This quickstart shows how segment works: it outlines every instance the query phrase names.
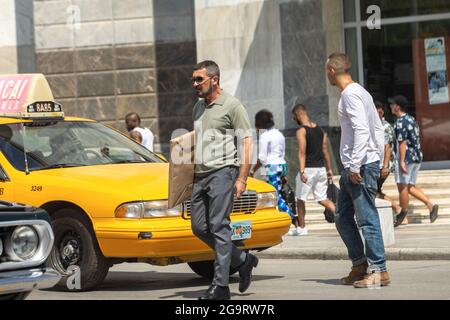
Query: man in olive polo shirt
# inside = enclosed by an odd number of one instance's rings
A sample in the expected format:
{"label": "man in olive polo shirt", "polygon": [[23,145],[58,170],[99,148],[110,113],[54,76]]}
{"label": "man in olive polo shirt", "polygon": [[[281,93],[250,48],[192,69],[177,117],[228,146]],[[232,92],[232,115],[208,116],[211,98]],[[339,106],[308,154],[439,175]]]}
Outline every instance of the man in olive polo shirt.
{"label": "man in olive polo shirt", "polygon": [[[214,276],[212,284],[199,299],[204,300],[223,300],[230,299],[229,280],[230,265],[239,269],[240,278],[239,287],[239,292],[245,292],[251,283],[252,269],[257,266],[258,260],[254,255],[246,253],[235,246],[231,240],[230,215],[233,205],[234,196],[239,198],[246,188],[246,182],[251,164],[252,135],[250,122],[244,106],[234,97],[223,91],[220,87],[220,71],[218,65],[212,61],[202,61],[193,68],[192,85],[200,99],[194,107],[193,114],[196,144],[195,149],[195,178],[191,201],[191,223],[193,233],[215,251]],[[239,163],[236,139],[242,150],[241,160]]]}

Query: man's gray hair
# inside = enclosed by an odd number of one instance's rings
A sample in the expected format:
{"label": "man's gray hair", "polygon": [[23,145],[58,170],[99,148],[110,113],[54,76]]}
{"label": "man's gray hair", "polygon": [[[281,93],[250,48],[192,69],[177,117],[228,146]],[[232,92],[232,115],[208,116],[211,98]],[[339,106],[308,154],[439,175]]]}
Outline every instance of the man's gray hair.
{"label": "man's gray hair", "polygon": [[206,69],[207,73],[208,76],[211,77],[218,76],[220,79],[220,71],[219,67],[216,62],[215,62],[211,60],[207,60],[200,62],[194,66],[194,71],[204,69]]}

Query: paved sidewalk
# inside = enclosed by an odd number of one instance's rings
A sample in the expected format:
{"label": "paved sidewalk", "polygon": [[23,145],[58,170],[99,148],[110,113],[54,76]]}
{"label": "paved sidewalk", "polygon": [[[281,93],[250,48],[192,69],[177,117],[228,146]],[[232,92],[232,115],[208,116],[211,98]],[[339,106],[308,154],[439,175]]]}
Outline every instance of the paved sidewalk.
{"label": "paved sidewalk", "polygon": [[[436,224],[410,224],[405,226],[401,226],[395,229],[395,244],[385,249],[387,260],[450,260],[450,224]],[[330,224],[330,228],[325,230],[310,230],[308,235],[304,236],[287,236],[283,237],[284,242],[277,246],[256,254],[261,258],[300,259],[344,260],[348,259],[346,248],[335,228]]]}

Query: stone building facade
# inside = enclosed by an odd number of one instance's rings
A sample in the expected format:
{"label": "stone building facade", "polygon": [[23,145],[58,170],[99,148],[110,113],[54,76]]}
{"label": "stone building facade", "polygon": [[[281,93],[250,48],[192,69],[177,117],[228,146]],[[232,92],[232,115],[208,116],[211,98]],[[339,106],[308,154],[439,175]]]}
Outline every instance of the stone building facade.
{"label": "stone building facade", "polygon": [[324,64],[328,53],[343,49],[343,19],[341,0],[77,0],[4,0],[7,4],[0,23],[7,32],[0,37],[0,73],[43,72],[47,77],[56,99],[62,103],[68,115],[92,118],[124,130],[123,118],[127,112],[136,111],[141,115],[144,124],[156,134],[157,150],[167,151],[167,144],[173,131],[179,128],[192,129],[191,111],[196,99],[190,87],[191,68],[198,60],[213,59],[221,66],[223,88],[238,97],[246,106],[252,119],[259,109],[269,109],[274,113],[276,125],[288,135],[288,157],[295,163],[294,129],[298,126],[291,119],[291,108],[298,102],[308,104],[312,118],[338,137],[336,115],[337,91],[327,85]]}

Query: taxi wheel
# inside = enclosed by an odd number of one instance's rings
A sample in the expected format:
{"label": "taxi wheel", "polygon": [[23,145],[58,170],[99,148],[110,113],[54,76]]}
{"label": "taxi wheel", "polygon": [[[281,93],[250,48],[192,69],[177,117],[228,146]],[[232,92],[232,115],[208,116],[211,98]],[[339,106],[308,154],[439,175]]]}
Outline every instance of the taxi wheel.
{"label": "taxi wheel", "polygon": [[[54,269],[62,275],[61,279],[57,286],[61,289],[75,291],[83,291],[90,290],[102,283],[108,272],[110,266],[101,252],[96,239],[87,219],[74,209],[67,208],[57,211],[52,217],[52,225],[54,232],[55,239],[52,251],[47,260],[46,264]],[[76,267],[80,270],[77,273]],[[78,279],[75,278],[79,275]]]}
{"label": "taxi wheel", "polygon": [[[191,269],[198,275],[205,278],[210,279],[214,278],[214,259],[209,261],[189,262],[188,264]],[[230,267],[230,273],[228,274],[232,275],[235,274],[238,270],[238,268]]]}

